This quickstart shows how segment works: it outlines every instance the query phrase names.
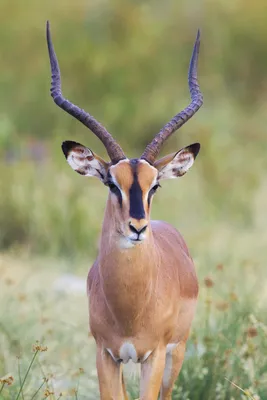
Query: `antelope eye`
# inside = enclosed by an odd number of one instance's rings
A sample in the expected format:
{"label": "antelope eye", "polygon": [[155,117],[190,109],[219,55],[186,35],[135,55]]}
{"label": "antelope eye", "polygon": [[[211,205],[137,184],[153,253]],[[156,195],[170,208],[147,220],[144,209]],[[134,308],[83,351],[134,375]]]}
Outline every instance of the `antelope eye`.
{"label": "antelope eye", "polygon": [[156,184],[151,188],[150,193],[153,194],[155,193],[160,186],[160,184],[156,183],[158,184]]}
{"label": "antelope eye", "polygon": [[148,205],[150,206],[151,199],[152,197],[160,186],[161,185],[157,183],[157,184],[154,185],[150,190],[148,194]]}
{"label": "antelope eye", "polygon": [[120,191],[118,187],[113,183],[109,183],[107,184],[111,192],[117,194],[115,193],[120,193]]}

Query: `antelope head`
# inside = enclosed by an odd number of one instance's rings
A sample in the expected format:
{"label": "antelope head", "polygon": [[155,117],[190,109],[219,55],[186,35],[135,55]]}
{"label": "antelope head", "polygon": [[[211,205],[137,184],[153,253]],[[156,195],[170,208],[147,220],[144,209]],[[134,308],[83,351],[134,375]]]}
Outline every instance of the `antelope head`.
{"label": "antelope head", "polygon": [[200,143],[195,143],[160,159],[156,159],[165,141],[197,112],[203,103],[203,99],[197,80],[197,68],[200,43],[200,35],[198,31],[190,63],[188,78],[191,99],[191,103],[183,110],[172,118],[161,130],[147,146],[140,158],[134,159],[128,159],[119,145],[105,128],[91,115],[64,98],[61,91],[61,82],[59,66],[53,46],[50,33],[49,22],[47,22],[47,39],[52,78],[51,87],[51,95],[57,105],[89,128],[103,143],[111,161],[105,161],[90,149],[75,141],[64,141],[61,146],[67,161],[72,168],[81,175],[97,177],[105,185],[109,188],[109,197],[108,202],[111,209],[110,217],[112,219],[122,247],[131,247],[145,240],[148,234],[150,210],[153,197],[160,185],[160,180],[174,178],[184,175],[193,164],[200,148]]}

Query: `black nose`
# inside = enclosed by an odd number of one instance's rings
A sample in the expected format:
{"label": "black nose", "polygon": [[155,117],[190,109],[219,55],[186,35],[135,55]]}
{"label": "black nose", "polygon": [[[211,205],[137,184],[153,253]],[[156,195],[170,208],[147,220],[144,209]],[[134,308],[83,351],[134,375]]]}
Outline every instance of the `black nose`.
{"label": "black nose", "polygon": [[133,233],[137,233],[135,234],[140,235],[142,233],[144,233],[147,227],[147,225],[143,226],[142,228],[138,229],[133,225],[130,222],[129,225],[130,229]]}

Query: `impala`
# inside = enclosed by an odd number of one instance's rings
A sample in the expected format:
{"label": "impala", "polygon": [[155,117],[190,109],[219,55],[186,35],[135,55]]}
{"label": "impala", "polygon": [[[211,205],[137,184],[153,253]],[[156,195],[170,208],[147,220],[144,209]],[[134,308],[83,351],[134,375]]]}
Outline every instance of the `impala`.
{"label": "impala", "polygon": [[192,166],[200,148],[198,142],[157,160],[156,159],[164,142],[179,128],[197,112],[203,102],[197,79],[197,68],[200,39],[198,32],[191,59],[188,78],[191,97],[191,104],[171,119],[147,146],[140,158],[128,159],[121,148],[106,129],[89,114],[64,98],[61,92],[61,82],[59,66],[51,39],[49,24],[47,22],[47,41],[52,75],[51,94],[56,104],[85,125],[103,142],[111,161],[105,161],[88,148],[74,141],[64,141],[62,145],[63,152],[70,166],[81,175],[96,177],[109,188],[109,193],[104,218],[98,256],[89,272],[87,284],[89,297],[90,329],[95,339],[97,350],[96,360],[101,399],[128,399],[123,378],[122,363],[126,363],[130,360],[141,365],[140,388],[140,399],[147,400],[164,399],[170,399],[174,384],[182,365],[187,341],[196,306],[198,291],[198,283],[193,262],[182,236],[176,229],[166,222],[150,220],[150,212],[153,198],[160,185],[160,180],[181,177]]}

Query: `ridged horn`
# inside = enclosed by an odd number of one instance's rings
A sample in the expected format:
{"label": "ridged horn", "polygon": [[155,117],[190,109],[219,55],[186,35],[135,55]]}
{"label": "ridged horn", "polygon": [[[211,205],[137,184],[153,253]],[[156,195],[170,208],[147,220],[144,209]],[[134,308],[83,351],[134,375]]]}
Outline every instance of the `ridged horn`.
{"label": "ridged horn", "polygon": [[161,148],[166,140],[177,130],[191,118],[199,109],[203,103],[203,97],[199,87],[197,76],[197,71],[198,59],[200,44],[200,31],[198,31],[193,51],[189,67],[188,77],[188,81],[191,98],[191,103],[183,110],[172,118],[161,130],[154,138],[150,144],[148,144],[144,152],[141,157],[147,161],[152,164],[155,162],[156,158],[159,153]]}
{"label": "ridged horn", "polygon": [[122,159],[126,158],[122,149],[107,130],[91,115],[72,103],[68,100],[63,97],[61,90],[61,80],[59,64],[56,55],[52,42],[50,30],[50,26],[49,21],[47,21],[46,32],[48,49],[50,61],[52,81],[51,82],[51,95],[55,103],[61,108],[68,113],[81,122],[95,134],[103,143],[112,162],[115,163]]}

